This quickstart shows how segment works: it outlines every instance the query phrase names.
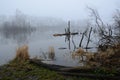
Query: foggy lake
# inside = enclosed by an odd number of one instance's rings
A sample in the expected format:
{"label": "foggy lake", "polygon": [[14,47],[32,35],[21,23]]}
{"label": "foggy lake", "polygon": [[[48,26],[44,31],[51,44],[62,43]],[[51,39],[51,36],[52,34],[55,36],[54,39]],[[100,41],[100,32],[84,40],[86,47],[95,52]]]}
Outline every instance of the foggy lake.
{"label": "foggy lake", "polygon": [[[52,64],[56,64],[70,66],[76,66],[83,65],[81,62],[80,64],[78,59],[73,60],[71,55],[73,51],[75,46],[79,48],[80,41],[82,37],[82,33],[86,30],[86,35],[88,36],[91,25],[93,28],[93,25],[96,26],[96,24],[90,25],[89,24],[93,23],[94,18],[92,16],[91,11],[87,8],[91,8],[97,10],[96,12],[100,13],[100,16],[106,24],[106,22],[112,22],[111,17],[114,13],[114,12],[117,8],[119,11],[119,6],[120,0],[110,0],[108,5],[108,1],[102,0],[93,1],[83,0],[85,1],[77,0],[63,0],[57,1],[55,0],[51,1],[47,0],[43,1],[42,0],[36,1],[32,0],[28,1],[27,0],[13,1],[8,0],[8,1],[5,0],[0,2],[1,5],[0,10],[1,10],[0,17],[0,65],[4,64],[8,62],[14,58],[16,54],[16,49],[21,46],[25,44],[29,46],[29,53],[32,59],[33,58],[35,57],[40,58],[44,58],[45,54],[46,56],[48,55],[49,47],[54,47],[55,53],[55,60],[53,61],[45,61]],[[73,32],[78,32],[78,35],[72,36],[70,36],[70,43],[71,49],[69,49],[69,41],[65,42],[66,36],[62,36],[54,37],[53,34],[63,34],[67,31],[65,30],[68,26],[68,22],[70,19],[70,31]],[[98,35],[93,35],[94,30],[91,34],[91,39],[89,44],[88,47],[97,47],[98,37]],[[86,36],[83,40],[81,47],[83,48],[86,47],[87,42],[88,38]],[[93,48],[88,50],[91,52],[95,52],[97,48]],[[74,45],[73,43],[74,40]]]}
{"label": "foggy lake", "polygon": [[[4,24],[1,24],[0,31],[0,65],[8,62],[14,58],[16,53],[16,49],[20,46],[24,44],[28,45],[29,47],[29,51],[31,59],[32,58],[37,57],[38,59],[40,58],[44,58],[44,55],[48,55],[47,53],[50,46],[54,47],[55,51],[55,60],[47,61],[43,61],[51,64],[55,64],[69,66],[76,66],[83,65],[83,63],[79,63],[79,60],[77,59],[72,59],[72,55],[71,57],[72,52],[74,49],[72,42],[71,40],[71,49],[69,50],[68,46],[68,42],[66,41],[65,43],[65,36],[62,36],[54,37],[53,34],[58,33],[65,33],[65,29],[68,25],[67,26],[67,21],[63,21],[58,19],[52,18],[42,18],[39,22],[34,23],[34,18],[31,22],[31,24],[23,19],[24,18],[19,17],[18,19],[18,16],[16,20],[13,19],[12,21],[4,22]],[[71,20],[71,31],[74,32],[81,32],[87,28],[81,24],[82,25],[76,24],[73,20],[73,23]],[[79,33],[77,36],[76,34],[73,38],[74,41],[76,46],[78,47],[81,37]],[[86,45],[86,40],[83,40],[82,46],[85,47]],[[92,45],[90,42],[89,46],[91,47],[95,46],[92,42]],[[93,49],[89,50],[92,51],[96,51]],[[36,23],[37,25],[32,25]],[[60,49],[60,48],[64,48],[65,49]],[[43,56],[43,52],[45,53]],[[40,23],[38,24],[37,23]]]}

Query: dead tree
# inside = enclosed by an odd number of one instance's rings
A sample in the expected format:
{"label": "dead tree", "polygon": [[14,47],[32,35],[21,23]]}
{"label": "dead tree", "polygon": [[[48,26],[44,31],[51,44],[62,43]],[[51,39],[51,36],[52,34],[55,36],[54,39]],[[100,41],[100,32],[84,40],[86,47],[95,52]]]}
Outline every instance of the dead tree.
{"label": "dead tree", "polygon": [[89,7],[87,8],[91,11],[91,15],[95,20],[95,25],[99,28],[97,28],[99,32],[100,37],[101,36],[105,36],[105,32],[106,34],[107,32],[105,29],[105,25],[100,17],[98,12],[96,12],[98,11]]}
{"label": "dead tree", "polygon": [[72,41],[74,48],[74,50],[77,48],[73,39],[74,36],[72,36]]}
{"label": "dead tree", "polygon": [[[111,46],[114,45],[114,40],[112,32],[112,28],[110,28],[110,25],[105,25],[99,15],[97,11],[93,9],[88,7],[88,8],[91,12],[93,19],[94,17],[95,26],[98,28],[96,29],[99,35],[99,39],[100,38],[98,42],[98,46]],[[104,47],[100,47],[102,48]]]}
{"label": "dead tree", "polygon": [[83,46],[82,45],[82,42],[84,38],[88,31],[88,27],[82,34],[81,41],[80,39],[79,47]]}
{"label": "dead tree", "polygon": [[90,41],[90,36],[92,31],[92,27],[91,26],[90,30],[87,43],[86,46],[86,50],[87,52],[87,48]]}
{"label": "dead tree", "polygon": [[84,36],[85,33],[83,31],[82,35],[79,45],[80,48],[82,46],[82,42],[84,38],[85,34]]}

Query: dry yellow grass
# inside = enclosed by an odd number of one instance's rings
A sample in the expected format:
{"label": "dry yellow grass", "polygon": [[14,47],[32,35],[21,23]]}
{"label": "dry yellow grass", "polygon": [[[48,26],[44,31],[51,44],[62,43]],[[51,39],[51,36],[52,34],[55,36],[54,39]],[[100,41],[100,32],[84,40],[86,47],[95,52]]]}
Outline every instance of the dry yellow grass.
{"label": "dry yellow grass", "polygon": [[78,56],[82,58],[83,61],[83,57],[86,52],[81,48],[79,48],[79,49],[72,53],[72,58],[75,59],[75,56]]}
{"label": "dry yellow grass", "polygon": [[28,60],[29,58],[28,46],[26,45],[24,45],[20,47],[16,50],[16,55],[15,59],[18,60]]}
{"label": "dry yellow grass", "polygon": [[55,58],[55,53],[54,48],[55,47],[51,46],[49,48],[48,54],[48,58],[54,60]]}
{"label": "dry yellow grass", "polygon": [[99,57],[99,59],[104,60],[111,56],[115,54],[115,51],[111,48],[109,48],[105,51],[99,51],[96,57]]}
{"label": "dry yellow grass", "polygon": [[86,61],[90,61],[90,60],[94,59],[94,54],[92,53],[87,53],[83,55],[86,56]]}
{"label": "dry yellow grass", "polygon": [[101,64],[97,62],[90,61],[89,60],[85,66],[95,67],[99,67]]}
{"label": "dry yellow grass", "polygon": [[95,56],[94,61],[100,63],[102,65],[110,67],[108,66],[114,66],[118,65],[120,57],[120,45],[116,45],[111,47],[110,47],[104,51],[98,51],[96,55]]}

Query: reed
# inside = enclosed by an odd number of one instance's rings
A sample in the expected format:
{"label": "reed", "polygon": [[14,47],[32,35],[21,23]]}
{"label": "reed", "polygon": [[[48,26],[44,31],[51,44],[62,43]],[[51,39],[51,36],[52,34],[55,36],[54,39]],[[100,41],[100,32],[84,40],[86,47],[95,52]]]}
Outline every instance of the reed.
{"label": "reed", "polygon": [[22,46],[18,48],[17,47],[15,60],[20,60],[20,61],[24,60],[28,60],[30,56],[29,57],[28,46],[26,45],[24,45]]}
{"label": "reed", "polygon": [[54,60],[55,58],[55,54],[54,47],[52,46],[50,46],[48,52],[48,58]]}

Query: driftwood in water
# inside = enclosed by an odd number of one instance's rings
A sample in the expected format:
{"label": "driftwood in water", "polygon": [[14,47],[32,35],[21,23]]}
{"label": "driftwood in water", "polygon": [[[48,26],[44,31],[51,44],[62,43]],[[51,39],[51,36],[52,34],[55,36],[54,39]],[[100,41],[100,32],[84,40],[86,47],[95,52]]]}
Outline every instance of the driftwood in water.
{"label": "driftwood in water", "polygon": [[74,52],[76,48],[77,48],[73,39],[73,35],[72,37],[72,41],[74,48]]}
{"label": "driftwood in water", "polygon": [[53,36],[59,36],[70,35],[77,35],[79,33],[77,32],[73,33],[69,33],[57,34],[53,34]]}
{"label": "driftwood in water", "polygon": [[62,49],[60,50],[64,49],[68,49],[65,47],[61,47],[57,49]]}
{"label": "driftwood in water", "polygon": [[[71,32],[70,28],[71,26],[70,25],[70,21],[68,21],[68,26],[69,27],[65,28],[65,33],[59,34],[54,34],[52,35],[56,37],[57,36],[65,36],[65,42],[68,41],[68,46],[70,50],[71,48],[71,36],[78,35],[80,33],[76,32]],[[72,40],[74,47],[75,49],[76,47],[74,41],[73,43],[73,38]]]}
{"label": "driftwood in water", "polygon": [[57,65],[42,63],[41,60],[35,60],[31,59],[30,62],[39,66],[41,66],[48,69],[56,71],[59,75],[60,74],[67,76],[71,76],[84,77],[97,79],[108,80],[119,80],[120,78],[119,74],[118,76],[113,76],[98,74],[100,75],[96,74],[92,74],[91,71],[92,73],[95,69],[96,68],[84,69],[80,68],[68,67]]}

